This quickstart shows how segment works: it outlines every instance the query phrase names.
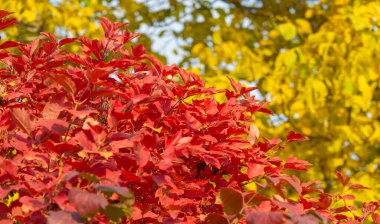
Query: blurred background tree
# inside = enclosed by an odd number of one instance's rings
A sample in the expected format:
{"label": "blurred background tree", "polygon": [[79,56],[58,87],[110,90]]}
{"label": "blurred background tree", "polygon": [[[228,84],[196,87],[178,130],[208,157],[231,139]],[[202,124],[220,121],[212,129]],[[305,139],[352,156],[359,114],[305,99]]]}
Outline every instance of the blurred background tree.
{"label": "blurred background tree", "polygon": [[295,155],[314,163],[314,177],[325,181],[324,187],[329,191],[334,191],[334,169],[342,170],[358,182],[369,185],[376,191],[363,192],[362,200],[375,199],[380,186],[374,175],[379,175],[380,153],[380,30],[380,2],[376,0],[107,0],[26,0],[20,1],[0,0],[0,5],[5,9],[15,12],[20,25],[7,30],[6,38],[27,41],[38,35],[39,31],[48,31],[60,36],[72,37],[82,34],[90,36],[99,36],[98,29],[94,23],[100,15],[116,21],[130,21],[129,30],[146,33],[139,39],[166,63],[178,63],[185,67],[203,75],[208,84],[221,87],[228,86],[227,74],[249,85],[256,85],[260,87],[259,97],[270,102],[269,107],[275,115],[258,119],[258,124],[265,132],[260,134],[268,137],[286,133],[290,129],[308,135],[312,141],[293,146],[286,150],[286,156]]}

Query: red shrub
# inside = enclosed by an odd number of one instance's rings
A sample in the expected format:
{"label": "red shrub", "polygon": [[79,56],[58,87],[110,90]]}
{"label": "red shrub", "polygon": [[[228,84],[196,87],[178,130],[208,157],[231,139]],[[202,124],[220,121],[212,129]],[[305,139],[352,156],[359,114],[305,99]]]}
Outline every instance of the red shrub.
{"label": "red shrub", "polygon": [[[129,43],[136,35],[122,29],[125,24],[113,23],[104,18],[100,21],[106,34],[100,41],[83,37],[58,40],[50,33],[40,33],[46,38],[26,44],[7,41],[0,45],[0,115],[0,178],[1,182],[0,197],[5,202],[0,205],[0,223],[16,221],[23,223],[105,223],[111,221],[127,223],[228,223],[239,221],[245,223],[318,223],[325,219],[337,223],[349,220],[353,223],[360,222],[370,215],[379,220],[374,212],[379,207],[376,201],[363,206],[363,217],[348,217],[344,213],[353,209],[350,205],[337,208],[332,207],[332,201],[353,199],[352,195],[333,195],[324,193],[315,182],[302,183],[296,176],[288,174],[284,170],[306,170],[310,163],[292,158],[283,161],[273,154],[285,146],[280,139],[258,141],[258,130],[253,124],[252,114],[256,112],[270,113],[248,93],[255,88],[246,88],[231,80],[234,91],[206,88],[199,76],[174,66],[163,66],[151,56],[147,55],[143,46]],[[3,19],[8,13],[0,10],[0,29],[12,24],[14,19]],[[306,140],[305,135],[289,132],[286,142]],[[83,54],[69,53],[66,44],[80,44]],[[227,102],[217,103],[212,95],[218,92],[226,94]],[[359,185],[348,185],[348,178],[338,173],[343,185],[349,188],[364,188]],[[257,190],[248,191],[243,188],[248,183],[255,183]],[[19,199],[11,201],[11,196],[19,194]],[[4,50],[11,47],[18,47],[12,51]]]}

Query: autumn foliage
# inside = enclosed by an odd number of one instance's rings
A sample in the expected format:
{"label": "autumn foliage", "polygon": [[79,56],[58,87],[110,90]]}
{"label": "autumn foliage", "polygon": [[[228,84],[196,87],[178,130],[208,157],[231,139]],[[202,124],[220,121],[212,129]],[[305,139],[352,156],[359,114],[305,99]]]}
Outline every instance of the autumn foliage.
{"label": "autumn foliage", "polygon": [[[297,177],[298,171],[307,171],[310,163],[291,157],[284,161],[276,156],[276,151],[285,150],[286,143],[307,140],[303,135],[290,131],[285,140],[260,138],[252,116],[256,112],[271,113],[248,92],[256,89],[244,87],[230,79],[233,90],[206,88],[199,76],[174,66],[161,65],[155,58],[145,53],[145,48],[130,41],[138,36],[124,29],[125,24],[113,23],[102,17],[101,24],[104,30],[104,37],[100,40],[83,37],[57,40],[51,33],[41,33],[43,37],[27,44],[9,41],[0,43],[0,200],[0,223],[180,223],[324,223],[361,223],[368,219],[380,224],[380,216],[375,213],[379,206],[378,202],[365,203],[359,210],[347,203],[355,199],[350,190],[365,190],[365,186],[349,183],[349,177],[337,171],[337,176],[342,186],[342,192],[335,194],[324,193],[318,181],[302,182]],[[9,13],[0,10],[0,29],[16,23],[14,19],[4,19]],[[80,45],[82,53],[69,53],[67,45]],[[217,93],[223,93],[227,100],[221,104],[213,97]]]}

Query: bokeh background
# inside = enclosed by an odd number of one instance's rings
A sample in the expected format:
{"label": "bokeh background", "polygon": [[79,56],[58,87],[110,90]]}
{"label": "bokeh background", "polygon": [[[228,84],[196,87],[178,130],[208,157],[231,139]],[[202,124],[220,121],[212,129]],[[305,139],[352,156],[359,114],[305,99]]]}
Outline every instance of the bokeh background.
{"label": "bokeh background", "polygon": [[39,36],[39,32],[46,31],[53,33],[59,37],[75,37],[80,35],[101,37],[98,18],[104,16],[115,21],[129,21],[129,30],[144,34],[138,39],[164,63],[170,64],[175,63],[201,75],[208,84],[220,88],[229,86],[227,75],[249,86],[258,86],[259,90],[254,92],[257,98],[269,102],[268,107],[275,113],[271,116],[266,115],[255,117],[262,137],[283,136],[291,129],[309,136],[310,141],[290,145],[282,152],[284,157],[295,156],[313,163],[312,171],[306,176],[302,176],[304,180],[318,179],[323,181],[323,187],[329,192],[337,191],[333,186],[338,186],[334,170],[340,170],[351,177],[353,181],[371,187],[373,191],[365,191],[357,194],[359,201],[379,199],[380,187],[380,38],[380,1],[376,0],[0,0],[0,8],[15,12],[15,17],[19,20],[18,25],[8,29],[0,35],[7,40],[29,41]]}

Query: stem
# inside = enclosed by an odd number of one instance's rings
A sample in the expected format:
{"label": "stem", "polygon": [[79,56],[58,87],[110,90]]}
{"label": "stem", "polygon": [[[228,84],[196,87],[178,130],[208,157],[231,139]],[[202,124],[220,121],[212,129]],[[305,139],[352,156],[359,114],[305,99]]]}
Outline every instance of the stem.
{"label": "stem", "polygon": [[62,176],[63,168],[63,163],[62,158],[63,160],[63,155],[60,155],[58,159],[59,170],[58,171],[58,179]]}

